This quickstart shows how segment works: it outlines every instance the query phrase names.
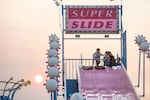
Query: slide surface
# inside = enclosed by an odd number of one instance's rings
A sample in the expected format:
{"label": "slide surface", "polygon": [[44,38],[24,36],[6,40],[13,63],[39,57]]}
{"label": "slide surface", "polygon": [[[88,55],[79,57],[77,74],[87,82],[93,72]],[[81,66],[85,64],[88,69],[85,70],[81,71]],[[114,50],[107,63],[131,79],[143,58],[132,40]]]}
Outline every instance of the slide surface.
{"label": "slide surface", "polygon": [[127,74],[125,69],[124,68],[120,66],[120,67],[114,69],[110,68],[103,69],[99,70],[100,69],[93,69],[95,68],[88,70],[80,69],[79,72],[80,75],[78,76],[80,77],[79,84],[79,91],[84,95],[85,95],[86,100],[139,100],[139,98],[135,91],[133,86]]}

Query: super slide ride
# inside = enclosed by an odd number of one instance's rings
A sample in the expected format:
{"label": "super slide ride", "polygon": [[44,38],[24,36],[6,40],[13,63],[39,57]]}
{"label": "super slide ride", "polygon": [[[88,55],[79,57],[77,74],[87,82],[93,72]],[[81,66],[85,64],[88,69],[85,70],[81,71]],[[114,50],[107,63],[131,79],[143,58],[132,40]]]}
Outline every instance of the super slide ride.
{"label": "super slide ride", "polygon": [[108,67],[105,69],[94,69],[96,68],[86,70],[81,68],[78,69],[78,75],[79,91],[86,99],[84,100],[139,100],[139,98],[135,91],[133,86],[128,76],[124,67],[120,66],[115,66],[112,68]]}

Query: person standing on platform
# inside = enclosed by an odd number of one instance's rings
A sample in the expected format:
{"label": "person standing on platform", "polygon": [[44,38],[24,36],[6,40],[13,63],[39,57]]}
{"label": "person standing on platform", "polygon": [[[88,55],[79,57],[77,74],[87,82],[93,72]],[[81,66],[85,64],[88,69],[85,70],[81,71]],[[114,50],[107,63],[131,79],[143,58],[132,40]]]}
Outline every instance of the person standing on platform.
{"label": "person standing on platform", "polygon": [[97,68],[98,67],[100,63],[100,60],[101,56],[104,56],[100,51],[99,47],[98,49],[97,47],[96,52],[93,53],[93,66],[94,64],[94,60],[96,63]]}

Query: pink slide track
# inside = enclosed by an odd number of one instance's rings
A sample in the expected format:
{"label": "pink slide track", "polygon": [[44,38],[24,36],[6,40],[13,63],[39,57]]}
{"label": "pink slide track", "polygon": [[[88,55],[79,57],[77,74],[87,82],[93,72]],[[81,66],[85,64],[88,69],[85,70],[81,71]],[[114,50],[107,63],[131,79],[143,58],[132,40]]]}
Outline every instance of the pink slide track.
{"label": "pink slide track", "polygon": [[119,67],[116,69],[108,68],[100,70],[96,69],[92,69],[88,70],[80,69],[79,74],[80,74],[79,87],[80,92],[84,95],[85,95],[86,100],[139,100],[139,98],[135,91],[133,86],[127,74],[125,69],[123,67]]}

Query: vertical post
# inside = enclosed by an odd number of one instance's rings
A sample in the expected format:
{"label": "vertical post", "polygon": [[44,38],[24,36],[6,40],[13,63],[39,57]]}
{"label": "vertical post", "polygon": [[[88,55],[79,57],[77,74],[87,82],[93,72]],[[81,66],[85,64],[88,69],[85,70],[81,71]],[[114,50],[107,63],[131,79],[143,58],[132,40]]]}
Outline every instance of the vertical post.
{"label": "vertical post", "polygon": [[127,31],[123,32],[123,38],[122,36],[123,40],[122,38],[123,42],[123,46],[122,44],[123,52],[123,59],[122,60],[126,70],[127,70],[127,49],[126,36],[126,32]]}
{"label": "vertical post", "polygon": [[51,93],[51,97],[50,95],[51,100],[53,100],[52,91]]}
{"label": "vertical post", "polygon": [[[63,5],[62,6],[62,78],[63,84],[62,82],[63,86],[64,92],[67,92],[65,90],[66,87],[65,80],[66,82],[65,77],[65,72],[66,74],[65,70],[66,71],[64,67],[65,67],[64,64],[64,52],[65,54],[64,49],[64,9],[65,9]],[[65,93],[63,95],[65,98],[66,100],[66,96]]]}
{"label": "vertical post", "polygon": [[121,19],[121,24],[120,22],[121,26],[121,55],[122,61],[124,65],[126,70],[127,70],[127,48],[126,44],[127,46],[126,39],[126,29],[123,33],[123,21],[122,23],[123,9],[122,0],[121,0],[121,4],[120,11],[121,15],[120,13]]}
{"label": "vertical post", "polygon": [[[121,26],[121,36],[120,34],[121,38],[121,58],[123,58],[123,35],[122,22],[122,15],[120,20]],[[120,12],[123,12],[121,10],[120,8]]]}
{"label": "vertical post", "polygon": [[54,100],[57,100],[57,91],[58,90],[54,91]]}
{"label": "vertical post", "polygon": [[123,24],[122,20],[123,12],[122,0],[121,0],[120,4],[121,2],[120,11],[120,21],[121,35],[121,57],[124,61],[124,54],[123,56],[124,50],[123,51],[124,48],[124,35],[123,28]]}
{"label": "vertical post", "polygon": [[142,95],[144,98],[145,94],[145,52],[143,52],[143,95]]}
{"label": "vertical post", "polygon": [[64,20],[63,16],[64,10],[63,12],[64,8],[62,4],[62,75],[63,87],[64,85]]}
{"label": "vertical post", "polygon": [[140,87],[140,71],[141,59],[141,50],[139,50],[139,63],[138,67],[139,65],[138,74],[138,82],[137,87]]}
{"label": "vertical post", "polygon": [[121,59],[123,59],[123,33],[121,31]]}

